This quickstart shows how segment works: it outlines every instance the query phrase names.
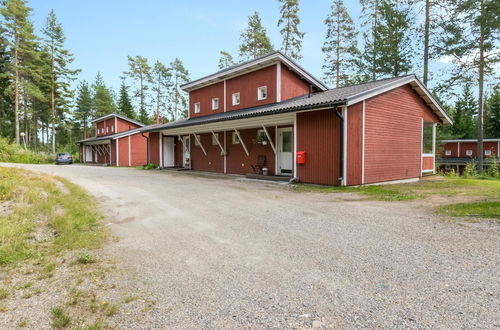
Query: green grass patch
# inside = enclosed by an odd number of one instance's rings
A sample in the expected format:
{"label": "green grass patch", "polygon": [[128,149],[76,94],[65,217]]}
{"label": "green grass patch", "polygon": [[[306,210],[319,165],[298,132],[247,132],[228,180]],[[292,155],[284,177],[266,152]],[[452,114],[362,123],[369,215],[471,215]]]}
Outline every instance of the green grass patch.
{"label": "green grass patch", "polygon": [[9,291],[8,290],[4,288],[0,288],[0,300],[6,299],[9,295]]}
{"label": "green grass patch", "polygon": [[496,218],[500,219],[500,202],[489,202],[485,201],[483,202],[461,203],[455,204],[451,204],[438,207],[438,212],[454,217],[473,216],[489,218]]}
{"label": "green grass patch", "polygon": [[[107,236],[100,222],[100,218],[94,200],[79,187],[64,179],[13,168],[6,168],[0,167],[0,203],[9,202],[13,209],[7,214],[0,213],[0,266],[7,265],[32,258],[42,258],[48,255],[53,255],[69,249],[99,248]],[[42,243],[36,238],[38,232],[47,232],[46,236]]]}
{"label": "green grass patch", "polygon": [[86,252],[81,252],[83,253],[80,253],[77,259],[77,262],[83,264],[87,264],[94,263],[98,260],[91,254]]}
{"label": "green grass patch", "polygon": [[63,308],[59,307],[55,307],[51,309],[52,324],[51,322],[52,327],[56,329],[60,329],[66,327],[71,322],[71,318]]}

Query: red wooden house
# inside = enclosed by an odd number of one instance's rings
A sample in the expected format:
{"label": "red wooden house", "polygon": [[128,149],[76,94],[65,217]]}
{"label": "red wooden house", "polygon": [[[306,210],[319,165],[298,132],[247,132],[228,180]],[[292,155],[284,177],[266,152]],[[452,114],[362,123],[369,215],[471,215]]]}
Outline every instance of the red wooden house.
{"label": "red wooden house", "polygon": [[189,94],[189,118],[161,125],[145,127],[139,130],[149,133],[151,161],[162,167],[176,167],[230,174],[246,174],[256,172],[303,182],[334,185],[356,185],[401,180],[418,179],[424,173],[435,171],[435,132],[437,124],[450,124],[452,120],[423,84],[413,75],[387,79],[342,88],[330,89],[281,52],[275,52],[256,59],[225,69],[182,86]]}
{"label": "red wooden house", "polygon": [[[454,169],[457,173],[461,173],[467,163],[476,161],[478,156],[477,153],[477,139],[457,139],[453,140],[447,140],[441,141],[444,143],[441,155],[440,166],[441,170],[448,171]],[[483,159],[485,159],[484,165],[487,166],[489,157],[494,157],[500,162],[500,138],[493,139],[483,139]]]}
{"label": "red wooden house", "polygon": [[137,166],[147,164],[147,158],[148,134],[140,132],[144,124],[118,114],[110,114],[93,120],[96,133],[94,137],[79,141],[80,147],[80,161],[83,163],[91,163],[122,166]]}

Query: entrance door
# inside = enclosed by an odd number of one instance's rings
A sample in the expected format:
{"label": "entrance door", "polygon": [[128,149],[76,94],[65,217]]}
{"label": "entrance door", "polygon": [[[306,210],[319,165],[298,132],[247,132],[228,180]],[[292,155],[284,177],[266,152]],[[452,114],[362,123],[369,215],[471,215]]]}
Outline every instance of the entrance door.
{"label": "entrance door", "polygon": [[91,146],[85,146],[85,162],[91,162],[93,161],[92,156],[93,153],[92,150]]}
{"label": "entrance door", "polygon": [[291,175],[293,171],[293,132],[292,127],[288,127],[284,128],[278,128],[278,173],[281,174]]}
{"label": "entrance door", "polygon": [[174,149],[175,141],[173,137],[164,137],[163,140],[163,166],[166,167],[173,167],[174,165]]}
{"label": "entrance door", "polygon": [[184,136],[183,139],[183,167],[190,168],[191,161],[190,154],[190,137],[188,136]]}

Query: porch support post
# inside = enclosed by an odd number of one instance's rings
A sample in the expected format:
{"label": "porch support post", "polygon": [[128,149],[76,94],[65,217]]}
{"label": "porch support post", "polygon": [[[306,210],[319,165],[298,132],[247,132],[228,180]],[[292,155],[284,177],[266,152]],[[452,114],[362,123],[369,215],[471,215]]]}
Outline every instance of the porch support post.
{"label": "porch support post", "polygon": [[116,146],[115,144],[116,150],[116,165],[118,168],[119,164],[119,138],[117,138],[116,141]]}
{"label": "porch support post", "polygon": [[236,129],[234,129],[235,132],[238,137],[239,140],[248,158],[249,154],[248,150],[245,144],[240,135],[239,131]]}
{"label": "porch support post", "polygon": [[211,131],[212,134],[215,139],[221,150],[224,154],[226,153],[225,150],[221,144],[218,137],[215,133],[214,131]]}
{"label": "porch support post", "polygon": [[436,129],[437,123],[435,123],[433,124],[432,139],[432,151],[434,163],[433,168],[433,172],[435,175],[436,171],[436,164],[435,160],[436,146]]}
{"label": "porch support post", "polygon": [[201,148],[205,156],[207,156],[207,155],[206,151],[201,142],[200,139],[199,139],[197,134],[193,134],[195,139],[195,140]]}
{"label": "porch support post", "polygon": [[265,126],[266,125],[262,125],[262,127],[269,141],[275,155],[277,154],[277,151],[275,146]]}

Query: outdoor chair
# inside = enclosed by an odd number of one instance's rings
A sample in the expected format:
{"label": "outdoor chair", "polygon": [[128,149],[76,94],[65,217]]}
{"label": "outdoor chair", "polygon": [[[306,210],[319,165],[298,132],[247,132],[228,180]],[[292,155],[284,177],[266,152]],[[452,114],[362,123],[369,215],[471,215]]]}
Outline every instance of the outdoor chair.
{"label": "outdoor chair", "polygon": [[264,155],[259,155],[257,158],[257,162],[255,165],[251,165],[252,168],[255,174],[262,174],[262,169],[263,169],[266,162],[266,156]]}

